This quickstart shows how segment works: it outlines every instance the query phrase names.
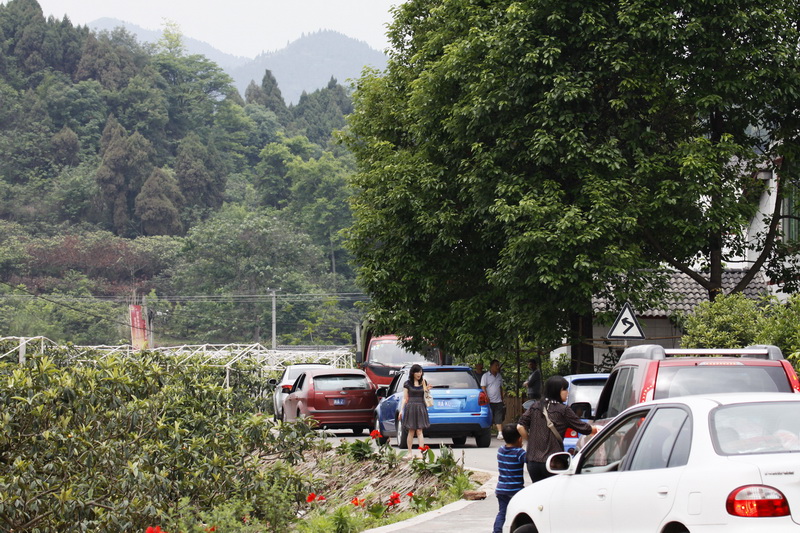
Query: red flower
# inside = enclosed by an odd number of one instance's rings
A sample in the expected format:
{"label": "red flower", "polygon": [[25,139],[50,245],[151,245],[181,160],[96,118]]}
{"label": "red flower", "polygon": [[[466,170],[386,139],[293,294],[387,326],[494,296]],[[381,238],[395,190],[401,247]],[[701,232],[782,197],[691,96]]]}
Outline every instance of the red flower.
{"label": "red flower", "polygon": [[316,499],[316,494],[314,493],[310,493],[307,497],[307,503],[311,503],[312,502]]}
{"label": "red flower", "polygon": [[318,502],[322,502],[326,501],[326,498],[323,496],[318,496],[317,500]]}
{"label": "red flower", "polygon": [[431,449],[430,448],[428,445],[425,445],[419,448],[420,453],[424,453]]}
{"label": "red flower", "polygon": [[357,507],[363,505],[365,500],[364,499],[360,499],[356,497],[354,497],[351,501],[350,503]]}
{"label": "red flower", "polygon": [[393,506],[401,503],[400,496],[400,494],[396,492],[392,492],[392,493],[389,500],[387,504],[387,506]]}
{"label": "red flower", "polygon": [[378,429],[374,429],[376,430],[371,431],[370,435],[371,439],[373,439],[384,438]]}
{"label": "red flower", "polygon": [[242,517],[242,519],[243,523],[247,523],[249,520],[249,516],[246,515]]}
{"label": "red flower", "polygon": [[413,492],[408,492],[407,495],[408,497],[413,498],[414,494]]}
{"label": "red flower", "polygon": [[216,527],[214,526],[210,527],[212,528],[208,528],[204,531],[210,532],[214,532],[216,531]]}
{"label": "red flower", "polygon": [[151,526],[146,529],[146,533],[168,533],[162,530],[161,530],[160,526],[156,526],[154,527]]}

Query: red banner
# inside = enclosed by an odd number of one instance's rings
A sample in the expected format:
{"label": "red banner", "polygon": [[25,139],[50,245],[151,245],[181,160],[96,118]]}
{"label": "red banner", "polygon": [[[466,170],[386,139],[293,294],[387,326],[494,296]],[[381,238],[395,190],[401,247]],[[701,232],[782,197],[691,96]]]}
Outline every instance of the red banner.
{"label": "red banner", "polygon": [[147,335],[146,322],[144,318],[141,305],[130,305],[129,307],[131,328],[131,344],[134,349],[143,349],[147,347]]}

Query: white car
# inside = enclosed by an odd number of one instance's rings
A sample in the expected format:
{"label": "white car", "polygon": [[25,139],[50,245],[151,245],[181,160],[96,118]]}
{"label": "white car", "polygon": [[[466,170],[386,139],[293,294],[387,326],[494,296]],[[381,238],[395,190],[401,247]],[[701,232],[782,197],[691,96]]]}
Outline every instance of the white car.
{"label": "white car", "polygon": [[304,371],[310,369],[331,367],[331,365],[323,364],[307,363],[309,364],[299,364],[286,366],[279,380],[269,380],[269,383],[274,386],[273,397],[273,407],[274,411],[273,416],[276,421],[283,420],[283,409],[284,401],[290,392],[295,381]]}
{"label": "white car", "polygon": [[508,506],[504,531],[513,533],[626,532],[636,533],[763,532],[775,533],[800,531],[800,395],[780,393],[738,393],[664,399],[633,406],[619,414],[574,457],[565,452],[550,455],[547,466],[549,471],[558,474],[527,487],[515,495]]}

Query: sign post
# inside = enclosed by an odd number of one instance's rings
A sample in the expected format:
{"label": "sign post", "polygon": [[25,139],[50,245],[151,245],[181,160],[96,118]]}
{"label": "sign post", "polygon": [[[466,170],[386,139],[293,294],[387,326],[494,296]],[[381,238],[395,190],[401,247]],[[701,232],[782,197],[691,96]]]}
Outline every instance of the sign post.
{"label": "sign post", "polygon": [[608,339],[618,340],[641,339],[645,339],[644,333],[636,317],[630,304],[626,302],[611,328],[607,336]]}

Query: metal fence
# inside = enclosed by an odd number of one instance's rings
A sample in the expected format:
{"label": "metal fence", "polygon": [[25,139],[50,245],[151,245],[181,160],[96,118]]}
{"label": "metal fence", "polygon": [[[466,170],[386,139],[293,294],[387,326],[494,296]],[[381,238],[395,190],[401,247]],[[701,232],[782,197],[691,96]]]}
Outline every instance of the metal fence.
{"label": "metal fence", "polygon": [[[312,362],[326,363],[341,368],[352,368],[354,364],[354,346],[281,346],[275,350],[269,349],[258,343],[253,344],[216,344],[164,346],[147,350],[175,357],[176,364],[192,361],[211,366],[224,367],[226,371],[225,386],[229,386],[231,369],[236,363],[248,363],[255,364],[263,374],[276,371],[282,371],[287,365]],[[61,345],[45,337],[0,337],[0,344],[5,351],[0,356],[0,360],[15,360],[20,364],[24,364],[29,356],[45,354],[48,350],[61,348],[65,350],[67,360],[78,364],[92,360],[102,359],[115,355],[127,357],[134,357],[142,351],[127,345],[110,346],[104,345],[89,346]]]}

